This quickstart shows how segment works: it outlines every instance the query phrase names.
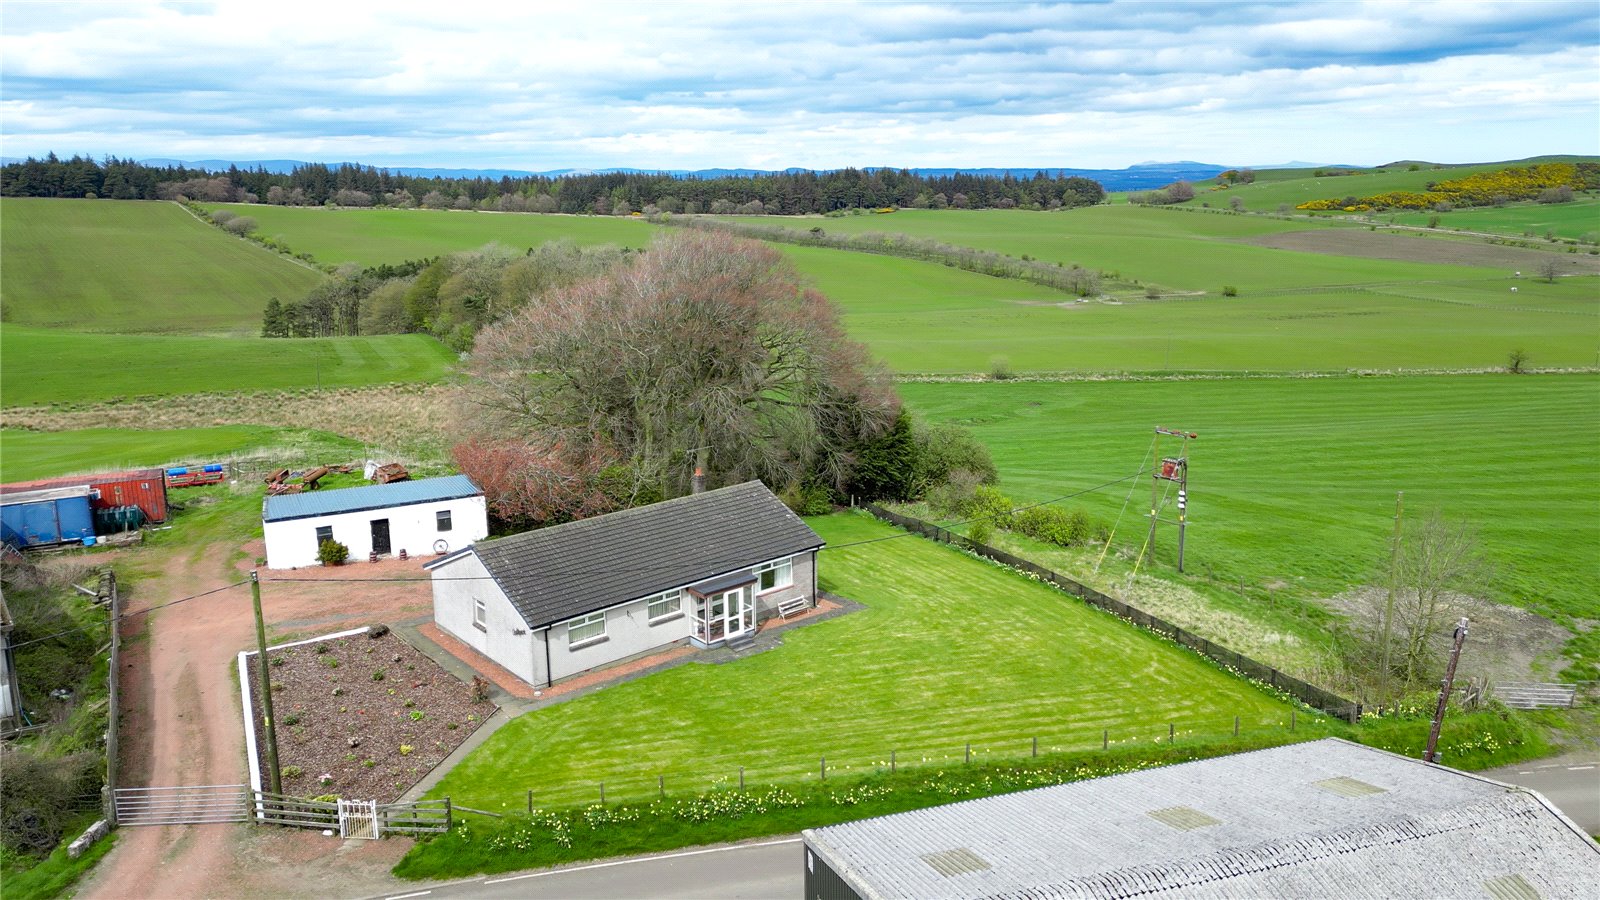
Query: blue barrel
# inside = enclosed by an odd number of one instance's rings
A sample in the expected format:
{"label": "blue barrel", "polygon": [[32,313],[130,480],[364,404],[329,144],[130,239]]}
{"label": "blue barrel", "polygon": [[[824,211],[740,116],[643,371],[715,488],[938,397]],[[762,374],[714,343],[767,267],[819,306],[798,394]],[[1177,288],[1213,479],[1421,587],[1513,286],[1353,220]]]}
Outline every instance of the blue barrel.
{"label": "blue barrel", "polygon": [[188,473],[188,469],[185,467],[177,467],[175,468],[170,468],[165,471],[168,476],[180,476]]}
{"label": "blue barrel", "polygon": [[223,472],[224,470],[224,466],[220,464],[212,464],[208,465],[205,465],[203,470],[208,473]]}

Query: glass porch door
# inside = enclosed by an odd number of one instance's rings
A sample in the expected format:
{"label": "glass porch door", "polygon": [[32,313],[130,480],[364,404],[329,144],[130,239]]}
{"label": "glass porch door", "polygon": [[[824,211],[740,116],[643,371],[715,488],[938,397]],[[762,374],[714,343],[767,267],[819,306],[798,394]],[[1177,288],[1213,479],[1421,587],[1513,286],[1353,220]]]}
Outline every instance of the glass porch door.
{"label": "glass porch door", "polygon": [[737,636],[754,628],[754,606],[749,597],[747,586],[737,588],[698,599],[696,614],[696,636],[705,643],[713,643]]}

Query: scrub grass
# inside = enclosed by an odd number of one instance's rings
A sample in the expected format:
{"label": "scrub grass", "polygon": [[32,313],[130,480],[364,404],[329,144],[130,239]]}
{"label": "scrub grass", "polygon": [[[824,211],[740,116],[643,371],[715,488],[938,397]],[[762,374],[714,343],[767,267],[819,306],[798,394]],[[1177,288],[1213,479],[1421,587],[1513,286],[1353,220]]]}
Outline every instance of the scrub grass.
{"label": "scrub grass", "polygon": [[309,253],[321,264],[353,263],[368,266],[426,258],[457,251],[473,250],[493,242],[518,251],[564,238],[580,245],[612,244],[639,249],[647,244],[656,230],[641,219],[620,217],[498,213],[448,210],[334,209],[238,204],[202,204],[208,210],[225,209],[257,220],[257,234],[281,241],[297,253]]}
{"label": "scrub grass", "polygon": [[452,353],[432,337],[414,334],[292,340],[188,335],[121,335],[71,332],[6,324],[0,331],[0,403],[8,407],[231,391],[349,387],[401,382],[441,381],[455,358]]}
{"label": "scrub grass", "polygon": [[198,333],[224,330],[258,331],[262,311],[270,297],[298,299],[323,278],[322,274],[204,224],[175,203],[7,197],[0,207],[0,285],[6,326],[33,325],[97,331]]}
{"label": "scrub grass", "polygon": [[108,853],[114,845],[118,836],[114,831],[96,843],[75,860],[68,858],[67,845],[98,817],[93,815],[84,818],[50,855],[34,864],[27,858],[11,857],[0,871],[6,900],[47,900],[70,895],[69,890]]}
{"label": "scrub grass", "polygon": [[[1590,588],[1596,579],[1600,524],[1575,486],[1586,478],[1586,449],[1600,442],[1600,421],[1594,414],[1600,379],[1585,375],[1525,377],[1485,375],[1395,378],[1245,379],[1211,381],[951,384],[904,384],[899,387],[910,408],[928,419],[965,425],[992,451],[1005,492],[1020,502],[1046,500],[1092,487],[1135,471],[1150,449],[1153,424],[1199,432],[1192,446],[1186,578],[1173,572],[1175,529],[1161,529],[1151,564],[1167,579],[1218,585],[1265,603],[1270,583],[1284,599],[1316,600],[1371,581],[1384,560],[1397,491],[1404,490],[1408,516],[1420,516],[1432,506],[1475,526],[1497,574],[1479,593],[1487,599],[1522,606],[1573,628],[1564,678],[1593,679],[1600,673],[1600,630],[1587,627],[1600,613]],[[1117,546],[1134,555],[1144,538],[1151,480],[1135,484],[1117,536]],[[1122,484],[1069,501],[1101,520],[1115,521],[1131,489]]]}
{"label": "scrub grass", "polygon": [[819,559],[822,587],[865,604],[866,609],[785,633],[781,648],[719,665],[689,664],[529,713],[504,726],[452,770],[429,794],[492,812],[517,808],[530,788],[540,804],[569,804],[596,798],[603,779],[607,798],[654,796],[663,775],[669,791],[696,791],[737,779],[740,765],[753,785],[816,781],[823,755],[832,777],[885,767],[893,750],[902,764],[960,762],[969,741],[976,760],[1013,758],[1025,754],[1036,736],[1042,753],[1100,746],[1104,730],[1115,745],[1165,741],[1170,723],[1180,736],[1228,734],[1237,715],[1244,730],[1288,725],[1290,704],[1182,649],[1020,574],[880,523],[863,513],[819,517],[811,523],[830,544],[901,537],[823,551]]}
{"label": "scrub grass", "polygon": [[234,456],[275,451],[301,457],[321,457],[335,461],[357,460],[363,445],[335,435],[309,430],[236,425],[189,429],[155,430],[90,429],[58,432],[36,432],[11,429],[0,430],[0,481],[17,481],[140,467],[212,463]]}

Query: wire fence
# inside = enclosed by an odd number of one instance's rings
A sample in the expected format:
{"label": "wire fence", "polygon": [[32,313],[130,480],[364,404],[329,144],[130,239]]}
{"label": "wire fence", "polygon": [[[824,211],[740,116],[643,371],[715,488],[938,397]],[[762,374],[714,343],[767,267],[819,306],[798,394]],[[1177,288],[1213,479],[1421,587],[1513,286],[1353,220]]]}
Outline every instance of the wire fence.
{"label": "wire fence", "polygon": [[1271,719],[1232,717],[1231,721],[1176,721],[1047,732],[1031,737],[984,737],[973,741],[954,740],[920,744],[912,742],[874,752],[857,749],[749,766],[712,764],[692,770],[615,772],[591,781],[545,785],[487,799],[475,793],[465,801],[488,805],[488,810],[454,805],[457,810],[495,816],[526,814],[554,807],[588,804],[632,803],[697,796],[721,790],[768,789],[830,782],[881,773],[944,771],[972,765],[1015,764],[1059,753],[1114,752],[1134,747],[1159,748],[1166,745],[1215,743],[1235,739],[1248,740],[1305,733],[1309,738],[1327,734],[1327,719],[1302,718],[1292,709],[1284,717]]}
{"label": "wire fence", "polygon": [[1344,698],[1204,638],[1047,568],[928,522],[894,512],[872,503],[862,503],[861,507],[881,519],[934,540],[962,548],[1023,572],[1137,625],[1195,651],[1247,677],[1284,692],[1313,708],[1353,723],[1360,718],[1363,708],[1360,703]]}

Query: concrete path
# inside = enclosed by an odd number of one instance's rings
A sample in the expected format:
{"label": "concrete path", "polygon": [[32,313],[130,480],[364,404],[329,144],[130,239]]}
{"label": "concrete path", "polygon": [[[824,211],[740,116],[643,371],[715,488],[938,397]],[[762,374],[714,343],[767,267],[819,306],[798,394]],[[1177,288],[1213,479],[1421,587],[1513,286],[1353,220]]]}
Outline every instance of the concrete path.
{"label": "concrete path", "polygon": [[1569,818],[1591,835],[1600,835],[1600,756],[1593,751],[1583,751],[1477,773],[1492,779],[1536,790],[1554,804]]}
{"label": "concrete path", "polygon": [[797,835],[742,844],[692,849],[642,857],[573,865],[568,867],[482,877],[382,895],[382,900],[439,900],[443,898],[547,898],[563,900],[630,900],[643,897],[690,900],[721,900],[725,898],[792,898],[801,896],[804,884],[802,843]]}

